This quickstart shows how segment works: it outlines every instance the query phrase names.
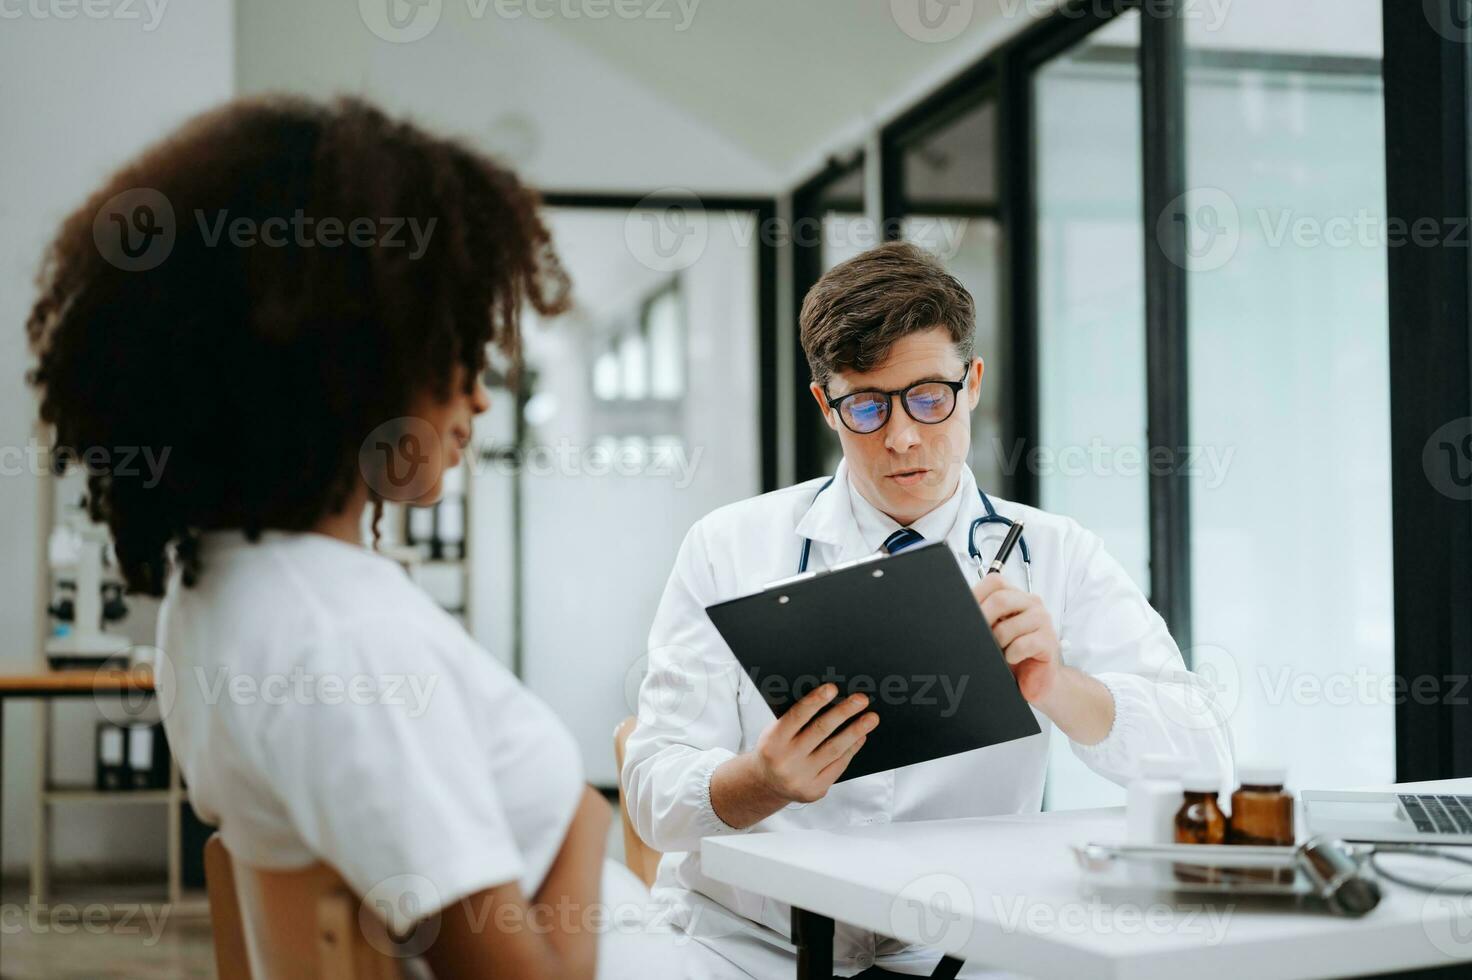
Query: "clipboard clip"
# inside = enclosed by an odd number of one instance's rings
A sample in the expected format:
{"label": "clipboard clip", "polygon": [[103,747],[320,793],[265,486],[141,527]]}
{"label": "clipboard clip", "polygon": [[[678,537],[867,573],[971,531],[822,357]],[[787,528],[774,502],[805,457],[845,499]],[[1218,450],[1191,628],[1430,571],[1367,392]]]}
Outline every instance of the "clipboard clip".
{"label": "clipboard clip", "polygon": [[761,591],[766,591],[836,572],[874,562],[883,560],[892,556],[881,551],[876,553],[836,564],[827,569],[810,571],[777,580],[764,585]]}

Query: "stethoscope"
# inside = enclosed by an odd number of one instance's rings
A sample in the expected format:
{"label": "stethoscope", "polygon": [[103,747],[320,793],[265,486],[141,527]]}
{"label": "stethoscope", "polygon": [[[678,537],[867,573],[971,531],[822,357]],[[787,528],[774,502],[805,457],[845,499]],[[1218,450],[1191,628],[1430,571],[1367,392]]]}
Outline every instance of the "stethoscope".
{"label": "stethoscope", "polygon": [[[978,487],[978,493],[986,514],[972,521],[968,534],[968,553],[980,573],[984,565],[976,540],[977,529],[991,525],[998,525],[1010,528],[1014,522],[1010,519],[999,514],[986,494]],[[1027,591],[1033,591],[1033,585],[1030,552],[1024,535],[1018,543],[1023,561]],[[807,574],[813,540],[805,537],[798,565],[798,575]],[[813,500],[815,504],[818,497],[833,484],[835,477],[830,477],[819,489]]]}

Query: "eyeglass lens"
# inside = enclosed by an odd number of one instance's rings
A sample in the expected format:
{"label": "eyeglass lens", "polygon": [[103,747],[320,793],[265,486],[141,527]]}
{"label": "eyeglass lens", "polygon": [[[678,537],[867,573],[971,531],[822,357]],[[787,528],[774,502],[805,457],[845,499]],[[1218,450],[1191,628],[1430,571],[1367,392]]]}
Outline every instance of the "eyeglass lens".
{"label": "eyeglass lens", "polygon": [[[903,396],[908,413],[918,422],[935,424],[946,420],[954,409],[956,395],[952,388],[943,383],[927,382],[908,388]],[[841,408],[845,423],[854,431],[861,434],[876,431],[886,423],[890,410],[890,396],[881,392],[859,392],[843,401]]]}

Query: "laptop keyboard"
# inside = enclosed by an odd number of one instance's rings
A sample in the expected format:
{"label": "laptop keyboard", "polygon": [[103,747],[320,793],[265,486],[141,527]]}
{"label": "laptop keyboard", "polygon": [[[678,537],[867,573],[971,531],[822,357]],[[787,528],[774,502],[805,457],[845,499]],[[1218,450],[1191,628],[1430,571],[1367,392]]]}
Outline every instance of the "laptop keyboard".
{"label": "laptop keyboard", "polygon": [[1472,796],[1435,795],[1425,794],[1400,794],[1398,797],[1417,830],[1426,833],[1453,834],[1472,834]]}

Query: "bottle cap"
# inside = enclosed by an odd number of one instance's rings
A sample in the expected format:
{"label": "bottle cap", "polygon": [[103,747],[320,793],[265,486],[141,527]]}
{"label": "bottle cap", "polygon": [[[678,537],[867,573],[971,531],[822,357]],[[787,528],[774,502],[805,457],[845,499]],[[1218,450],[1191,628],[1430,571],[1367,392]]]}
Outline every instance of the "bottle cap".
{"label": "bottle cap", "polygon": [[1141,758],[1141,772],[1146,778],[1157,779],[1178,779],[1185,768],[1186,760],[1179,756],[1159,754],[1147,754]]}
{"label": "bottle cap", "polygon": [[1220,792],[1221,780],[1219,774],[1213,771],[1200,769],[1187,772],[1182,778],[1183,789],[1188,792],[1207,792],[1216,793]]}
{"label": "bottle cap", "polygon": [[1237,768],[1240,785],[1266,786],[1283,786],[1286,780],[1286,767],[1280,765],[1262,764],[1243,764]]}

